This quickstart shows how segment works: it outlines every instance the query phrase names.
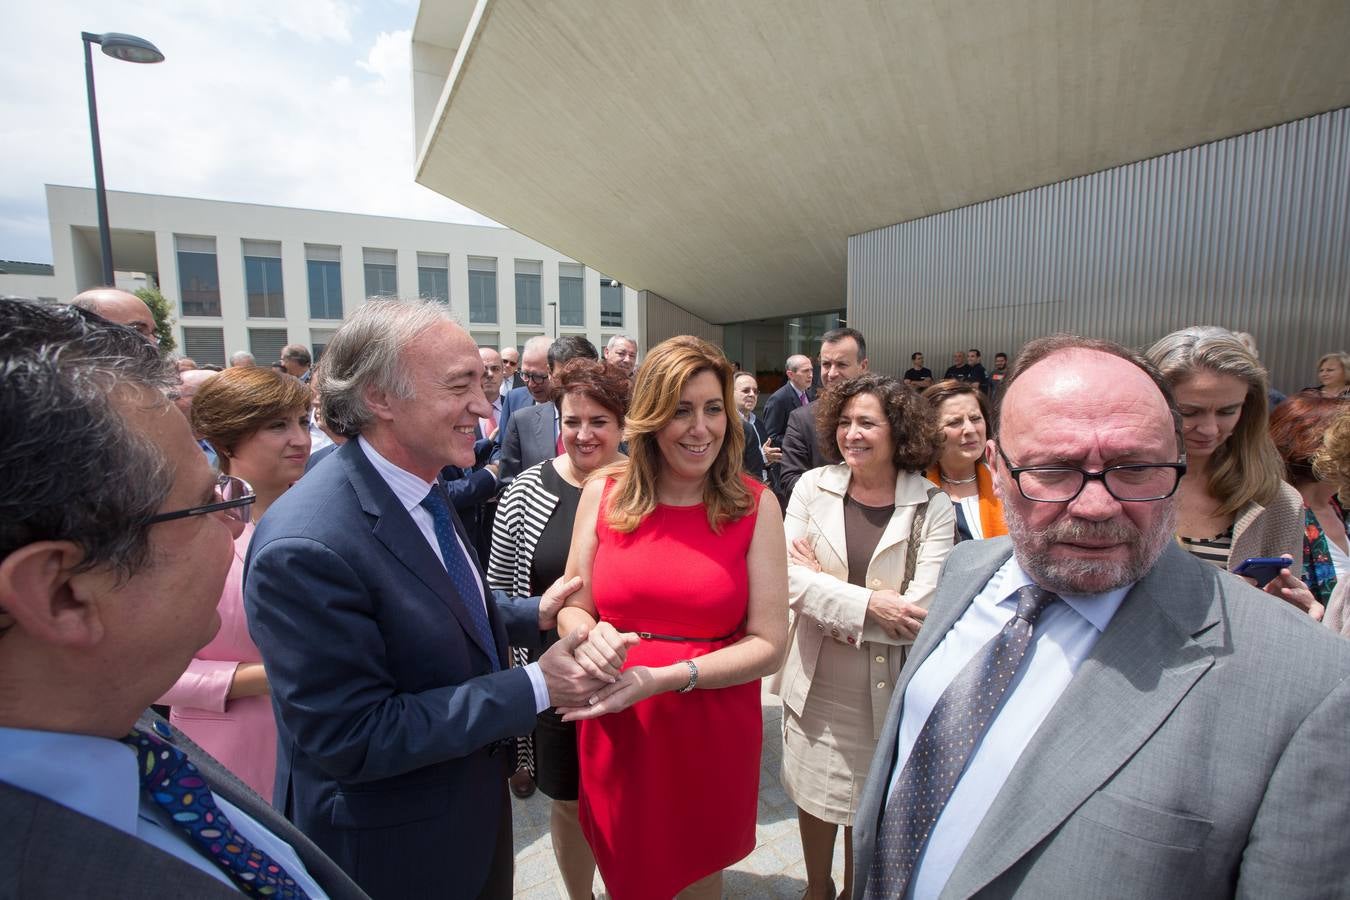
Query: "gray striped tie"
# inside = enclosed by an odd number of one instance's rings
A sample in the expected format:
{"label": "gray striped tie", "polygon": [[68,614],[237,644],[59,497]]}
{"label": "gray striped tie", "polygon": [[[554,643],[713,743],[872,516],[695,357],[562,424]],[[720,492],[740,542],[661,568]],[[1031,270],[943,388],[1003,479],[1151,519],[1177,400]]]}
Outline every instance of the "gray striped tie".
{"label": "gray striped tie", "polygon": [[1013,618],[980,650],[955,677],[933,707],[902,770],[883,813],[866,890],[868,900],[902,896],[933,827],[949,799],[978,742],[984,734],[1028,648],[1035,623],[1045,606],[1059,597],[1032,584],[1018,589],[1013,595],[1019,604]]}

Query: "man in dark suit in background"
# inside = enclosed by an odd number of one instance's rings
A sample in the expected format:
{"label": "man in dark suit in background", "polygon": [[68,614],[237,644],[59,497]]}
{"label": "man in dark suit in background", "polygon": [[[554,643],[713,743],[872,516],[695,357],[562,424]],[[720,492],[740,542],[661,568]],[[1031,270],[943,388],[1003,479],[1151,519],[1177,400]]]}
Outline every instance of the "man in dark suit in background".
{"label": "man in dark suit in background", "polygon": [[473,465],[476,422],[489,411],[482,389],[483,366],[473,341],[436,302],[375,300],[365,303],[331,340],[320,364],[324,421],[351,439],[274,503],[255,533],[246,563],[245,602],[251,632],[267,667],[280,734],[276,802],[373,897],[510,897],[512,885],[511,823],[506,782],[511,753],[498,751],[507,738],[532,731],[537,713],[550,706],[583,705],[601,683],[585,675],[570,654],[577,641],[565,638],[528,667],[508,668],[507,642],[535,646],[578,581],[556,585],[542,598],[511,598],[489,589],[438,476],[446,465]]}
{"label": "man in dark suit in background", "polygon": [[[762,419],[764,436],[776,447],[781,447],[789,415],[796,409],[806,406],[811,400],[811,388],[814,376],[811,360],[803,355],[792,355],[785,362],[786,382],[765,400]],[[779,481],[780,465],[769,465],[770,484],[783,501],[782,508],[786,509],[785,495],[780,492]]]}
{"label": "man in dark suit in background", "polygon": [[763,423],[755,414],[758,396],[757,380],[753,374],[748,372],[737,372],[734,378],[734,396],[745,434],[745,445],[743,453],[743,470],[757,479],[767,483],[769,465],[777,464],[783,455],[781,449],[773,446],[762,431]]}
{"label": "man in dark suit in background", "polygon": [[[785,512],[796,482],[805,471],[825,465],[830,461],[821,453],[815,426],[816,400],[807,406],[793,411],[789,417],[782,443],[783,453],[780,469],[780,488]],[[868,371],[865,337],[857,330],[850,328],[837,328],[823,334],[820,357],[822,389],[827,391],[837,384]]]}
{"label": "man in dark suit in background", "polygon": [[500,394],[503,398],[512,390],[524,386],[525,382],[519,374],[520,362],[520,352],[514,347],[506,347],[500,351],[503,367],[503,381],[499,388]]}
{"label": "man in dark suit in background", "polygon": [[[145,787],[131,736],[152,745],[155,758],[182,762],[181,777],[193,779],[191,810],[212,812],[220,839],[245,838],[309,895],[357,899],[365,895],[310,841],[223,767],[146,708],[165,692],[221,625],[216,610],[251,495],[227,509],[219,509],[216,480],[182,415],[164,396],[176,374],[137,333],[74,309],[0,299],[0,366],[6,373],[0,408],[7,439],[0,443],[0,698],[0,896],[39,900],[75,897],[139,898],[148,896],[238,898],[246,869],[217,862],[207,840],[197,839],[170,814],[184,810],[183,785],[152,780]],[[156,794],[171,795],[171,809],[154,799]]]}
{"label": "man in dark suit in background", "polygon": [[553,385],[552,378],[557,368],[570,359],[581,358],[599,360],[599,354],[589,340],[580,335],[565,335],[550,343],[546,355],[549,380],[543,384],[547,393],[545,401],[515,411],[506,425],[507,431],[501,441],[500,468],[499,478],[502,484],[507,484],[523,471],[546,459],[551,459],[561,454],[558,407],[552,398]]}
{"label": "man in dark suit in background", "polygon": [[509,391],[504,399],[499,419],[494,459],[499,459],[511,417],[515,411],[551,402],[552,391],[549,383],[548,352],[552,342],[549,338],[540,335],[531,338],[525,343],[523,360],[517,377],[521,377],[523,385]]}

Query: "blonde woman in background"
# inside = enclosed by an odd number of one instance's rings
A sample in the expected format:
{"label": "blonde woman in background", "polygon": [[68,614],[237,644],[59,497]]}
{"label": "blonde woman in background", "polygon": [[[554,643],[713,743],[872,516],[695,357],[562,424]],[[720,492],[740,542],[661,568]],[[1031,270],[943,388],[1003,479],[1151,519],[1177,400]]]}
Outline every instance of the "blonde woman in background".
{"label": "blonde woman in background", "polygon": [[1320,618],[1323,609],[1299,577],[1302,571],[1303,507],[1301,495],[1283,479],[1284,465],[1268,433],[1267,373],[1246,347],[1228,330],[1212,326],[1194,326],[1167,335],[1152,346],[1146,355],[1164,375],[1180,413],[1187,468],[1177,491],[1178,539],[1192,554],[1230,572],[1248,558],[1290,556],[1290,566],[1263,588],[1266,592]]}

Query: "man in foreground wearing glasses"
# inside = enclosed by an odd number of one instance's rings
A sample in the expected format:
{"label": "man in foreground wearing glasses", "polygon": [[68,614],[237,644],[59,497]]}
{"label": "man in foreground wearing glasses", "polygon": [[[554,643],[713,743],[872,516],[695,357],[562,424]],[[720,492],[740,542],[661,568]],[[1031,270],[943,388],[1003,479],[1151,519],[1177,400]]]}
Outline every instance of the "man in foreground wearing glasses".
{"label": "man in foreground wearing glasses", "polygon": [[856,898],[1154,896],[1202,898],[1235,896],[1324,897],[1342,895],[1350,881],[1350,768],[1344,764],[1345,735],[1350,732],[1350,645],[1231,575],[1197,561],[1174,544],[1175,491],[1183,467],[1180,432],[1166,387],[1147,361],[1109,342],[1057,335],[1027,345],[1006,386],[999,437],[986,448],[1009,528],[1009,537],[958,545],[945,567],[939,588],[896,689],[858,812],[855,836]]}
{"label": "man in foreground wearing glasses", "polygon": [[[232,557],[231,539],[242,532],[253,497],[237,481],[219,485],[181,415],[164,393],[176,382],[174,369],[137,333],[74,309],[0,299],[0,416],[5,436],[0,442],[0,823],[0,895],[30,898],[163,896],[233,898],[275,865],[276,896],[363,897],[359,889],[300,832],[161,718],[144,714],[220,627],[216,607]],[[211,845],[246,841],[228,860]]]}

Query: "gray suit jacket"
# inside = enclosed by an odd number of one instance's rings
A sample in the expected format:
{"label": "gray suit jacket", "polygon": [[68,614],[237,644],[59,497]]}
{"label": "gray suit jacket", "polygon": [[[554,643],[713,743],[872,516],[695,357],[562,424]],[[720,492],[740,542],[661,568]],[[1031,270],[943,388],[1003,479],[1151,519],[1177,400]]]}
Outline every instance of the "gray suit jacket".
{"label": "gray suit jacket", "polygon": [[[41,797],[4,783],[0,785],[0,898],[34,900],[81,897],[132,898],[163,896],[236,899],[243,895],[186,863],[128,834]],[[228,800],[291,845],[317,883],[335,900],[358,900],[367,896],[317,847],[268,804],[176,729],[175,742],[204,774],[214,794]],[[145,727],[151,719],[148,714],[138,724]]]}
{"label": "gray suit jacket", "polygon": [[556,407],[550,403],[536,405],[516,410],[507,424],[507,431],[502,443],[499,477],[499,483],[505,484],[523,471],[546,459],[557,457],[554,423]]}
{"label": "gray suit jacket", "polygon": [[[1344,765],[1350,732],[1350,644],[1278,601],[1170,545],[1152,571],[1135,586],[1017,762],[941,893],[942,899],[1012,897],[1265,897],[1296,898],[1350,897],[1350,766]],[[932,607],[898,682],[857,813],[855,831],[855,898],[863,898],[885,792],[893,769],[905,689],[910,679],[1012,550],[1009,539],[960,543],[948,559]]]}

